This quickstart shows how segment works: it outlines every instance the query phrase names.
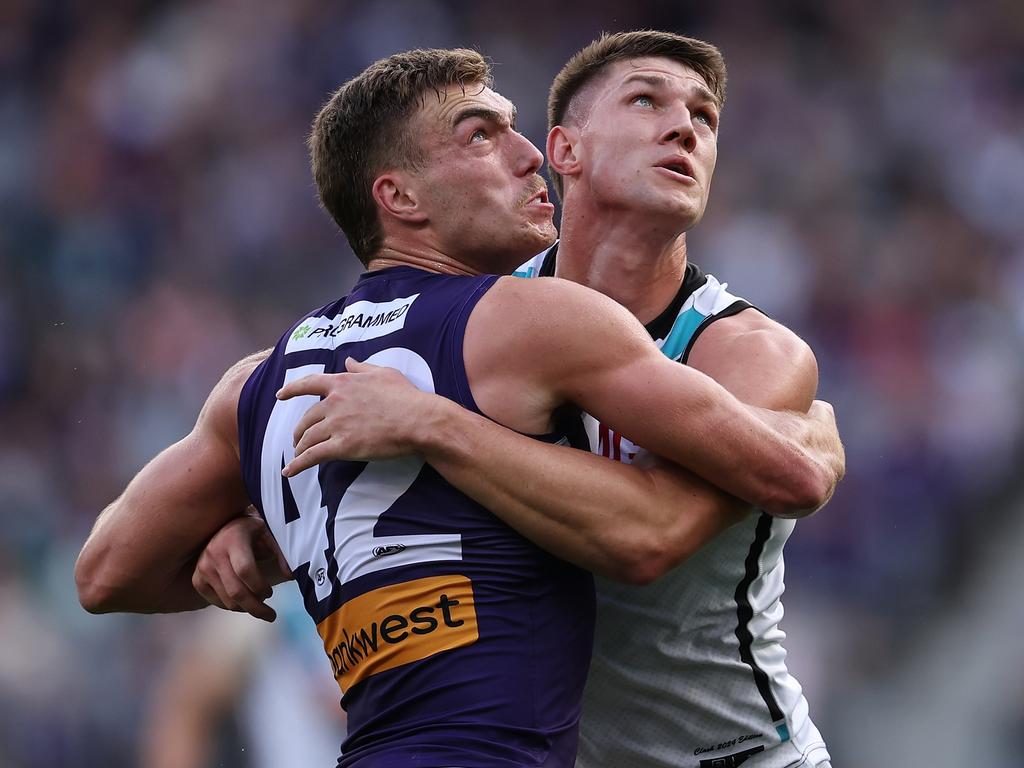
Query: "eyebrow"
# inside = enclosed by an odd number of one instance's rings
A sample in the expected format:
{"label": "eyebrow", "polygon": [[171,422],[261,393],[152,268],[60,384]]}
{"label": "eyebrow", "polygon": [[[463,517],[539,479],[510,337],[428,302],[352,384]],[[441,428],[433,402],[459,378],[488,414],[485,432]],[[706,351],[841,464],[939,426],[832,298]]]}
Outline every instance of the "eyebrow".
{"label": "eyebrow", "polygon": [[[652,87],[666,87],[669,83],[668,78],[658,75],[635,73],[626,77],[623,81],[623,85],[627,85],[635,81],[640,81]],[[698,84],[693,84],[698,96],[711,103],[717,108],[720,106],[717,98],[709,89],[702,85]]]}
{"label": "eyebrow", "polygon": [[451,124],[453,129],[463,121],[475,118],[479,118],[499,124],[504,124],[507,120],[510,126],[515,127],[517,116],[517,109],[513,105],[509,113],[500,112],[497,110],[485,107],[469,107],[457,113],[452,120]]}

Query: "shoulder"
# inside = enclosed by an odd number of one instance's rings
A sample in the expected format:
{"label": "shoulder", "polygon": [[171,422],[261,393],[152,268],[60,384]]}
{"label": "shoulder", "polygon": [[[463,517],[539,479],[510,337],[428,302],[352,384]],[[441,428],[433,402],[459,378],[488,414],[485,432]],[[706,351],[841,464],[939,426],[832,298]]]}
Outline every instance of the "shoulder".
{"label": "shoulder", "polygon": [[268,348],[246,356],[227,369],[218,386],[236,387],[240,388],[256,368],[273,353],[274,348]]}
{"label": "shoulder", "polygon": [[[818,372],[817,361],[809,345],[790,329],[754,309],[750,308],[711,323],[695,341],[687,363],[718,380],[745,402],[755,402],[743,395],[749,387],[768,397],[765,407],[779,407],[806,410],[817,391]],[[770,379],[775,383],[769,387],[766,379]]]}
{"label": "shoulder", "polygon": [[632,341],[655,349],[645,329],[628,310],[609,297],[579,284],[559,278],[545,277],[526,280],[512,277],[499,278],[474,312],[479,327],[488,329],[505,343],[530,349],[537,354],[548,352],[555,354],[582,353],[595,346],[610,354]]}
{"label": "shoulder", "polygon": [[237,402],[241,390],[245,383],[260,364],[269,358],[274,351],[272,347],[249,355],[229,367],[211,393],[211,398]]}
{"label": "shoulder", "polygon": [[695,349],[698,343],[732,347],[736,351],[744,351],[751,354],[780,355],[795,362],[806,364],[814,362],[814,355],[806,342],[790,329],[754,308],[750,308],[720,319],[710,325],[695,343]]}
{"label": "shoulder", "polygon": [[274,349],[266,349],[247,356],[229,367],[212,390],[200,414],[196,427],[212,436],[225,440],[233,444],[237,443],[237,412],[240,395],[245,383],[259,365],[269,357]]}
{"label": "shoulder", "polygon": [[505,308],[514,307],[521,313],[526,313],[529,319],[551,318],[555,317],[567,321],[582,319],[586,322],[593,315],[614,319],[631,316],[627,310],[612,299],[596,291],[568,280],[554,277],[539,277],[529,280],[513,277],[502,277],[497,280],[488,294],[488,304]]}

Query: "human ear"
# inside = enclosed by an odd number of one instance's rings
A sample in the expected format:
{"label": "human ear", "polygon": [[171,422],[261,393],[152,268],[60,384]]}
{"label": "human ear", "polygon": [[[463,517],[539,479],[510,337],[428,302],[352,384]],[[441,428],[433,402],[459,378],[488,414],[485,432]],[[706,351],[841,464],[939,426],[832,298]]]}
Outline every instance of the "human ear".
{"label": "human ear", "polygon": [[386,214],[408,223],[421,223],[427,220],[427,213],[421,209],[418,193],[408,182],[404,175],[399,172],[387,172],[377,177],[374,181],[372,188],[372,196],[382,214]]}
{"label": "human ear", "polygon": [[578,175],[580,171],[580,164],[577,156],[578,148],[578,133],[574,128],[557,125],[548,133],[546,148],[549,167],[563,177]]}

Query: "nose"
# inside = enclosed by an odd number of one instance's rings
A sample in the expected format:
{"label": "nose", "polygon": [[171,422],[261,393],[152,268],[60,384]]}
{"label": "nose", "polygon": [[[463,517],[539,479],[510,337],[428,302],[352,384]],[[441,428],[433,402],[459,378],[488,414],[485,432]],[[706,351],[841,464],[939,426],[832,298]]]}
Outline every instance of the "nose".
{"label": "nose", "polygon": [[662,143],[680,143],[686,152],[693,152],[696,147],[696,133],[689,110],[684,107],[673,113],[671,122],[662,135],[660,139]]}
{"label": "nose", "polygon": [[543,165],[544,157],[541,151],[528,139],[523,135],[512,131],[513,143],[515,151],[515,167],[517,176],[527,177],[536,174]]}

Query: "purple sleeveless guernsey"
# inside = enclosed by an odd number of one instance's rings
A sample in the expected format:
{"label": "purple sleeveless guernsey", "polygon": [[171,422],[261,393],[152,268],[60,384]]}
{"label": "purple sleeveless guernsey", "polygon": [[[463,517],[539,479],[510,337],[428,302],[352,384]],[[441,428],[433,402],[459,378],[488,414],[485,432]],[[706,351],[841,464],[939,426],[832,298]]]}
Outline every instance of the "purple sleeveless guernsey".
{"label": "purple sleeveless guernsey", "polygon": [[[311,395],[278,402],[274,394],[284,383],[316,372],[343,372],[346,357],[400,369],[418,388],[435,392],[479,413],[468,386],[462,352],[465,326],[472,309],[497,278],[442,276],[405,266],[363,274],[348,297],[317,310],[291,328],[243,386],[239,406],[241,464],[248,492],[283,550],[320,635],[343,696],[349,731],[338,766],[365,768],[531,767],[570,768],[575,760],[581,696],[590,659],[594,617],[593,581],[589,573],[548,555],[449,484],[418,457],[376,462],[332,461],[285,480],[279,471],[293,457],[292,432],[304,412],[318,400]],[[557,433],[539,439],[566,440]]]}

